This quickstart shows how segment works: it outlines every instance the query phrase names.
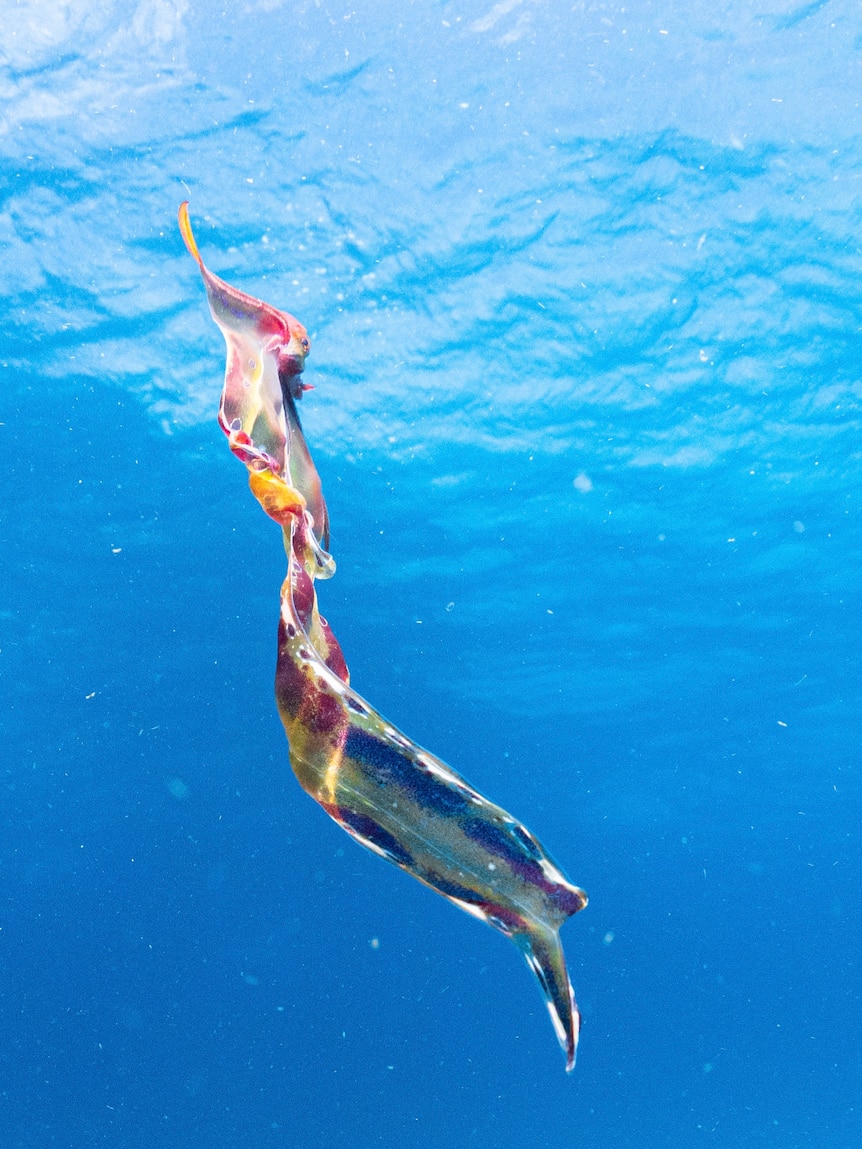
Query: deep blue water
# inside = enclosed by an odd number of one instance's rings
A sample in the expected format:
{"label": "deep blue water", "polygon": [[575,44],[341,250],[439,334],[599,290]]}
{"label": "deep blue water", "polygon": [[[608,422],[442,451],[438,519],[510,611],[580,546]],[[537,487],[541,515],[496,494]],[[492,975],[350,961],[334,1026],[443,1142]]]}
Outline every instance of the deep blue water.
{"label": "deep blue water", "polygon": [[[252,0],[220,13],[200,0],[0,2],[0,239],[1,245],[0,746],[0,1145],[16,1149],[329,1149],[333,1146],[636,1149],[682,1146],[846,1149],[862,1139],[859,883],[862,300],[862,12],[852,0],[637,4],[376,0],[370,5]],[[319,592],[360,692],[402,728],[527,822],[592,901],[562,932],[584,1020],[578,1067],[569,1078],[531,977],[510,945],[352,843],[301,791],[291,775],[271,689],[283,551],[215,424],[224,348],[175,225],[176,205],[188,197],[203,257],[220,276],[300,317],[314,339],[302,416],[330,505],[338,575]]]}

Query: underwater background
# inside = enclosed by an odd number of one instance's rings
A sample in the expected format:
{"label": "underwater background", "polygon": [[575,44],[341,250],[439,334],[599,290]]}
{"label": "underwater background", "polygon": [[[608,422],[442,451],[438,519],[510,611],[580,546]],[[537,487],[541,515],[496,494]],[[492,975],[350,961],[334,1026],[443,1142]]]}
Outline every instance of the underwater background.
{"label": "underwater background", "polygon": [[[862,1143],[860,964],[860,399],[862,395],[862,10],[856,0],[581,3],[522,0],[205,3],[201,0],[0,0],[0,462],[0,1145],[16,1149],[328,1149],[332,1146],[635,1149],[683,1146],[842,1149]],[[528,825],[592,900],[561,932],[584,1021],[576,1071],[565,1067],[532,977],[511,945],[352,843],[294,782],[271,690],[283,550],[215,423],[225,352],[175,220],[186,198],[206,263],[228,281],[298,316],[313,339],[301,416],[329,501],[337,576],[318,590],[360,694]]]}

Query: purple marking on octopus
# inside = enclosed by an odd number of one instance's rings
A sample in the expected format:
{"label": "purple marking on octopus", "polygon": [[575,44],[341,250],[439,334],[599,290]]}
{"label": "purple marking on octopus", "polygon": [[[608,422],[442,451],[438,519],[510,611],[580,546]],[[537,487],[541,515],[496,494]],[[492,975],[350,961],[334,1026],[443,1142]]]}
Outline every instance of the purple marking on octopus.
{"label": "purple marking on octopus", "polygon": [[538,861],[543,857],[540,847],[536,841],[522,825],[516,823],[511,825],[510,831],[522,844],[529,855]]}
{"label": "purple marking on octopus", "polygon": [[415,864],[414,858],[400,843],[397,838],[379,825],[374,819],[369,816],[342,806],[338,806],[338,819],[363,839],[380,849],[395,862],[409,867]]}
{"label": "purple marking on octopus", "polygon": [[510,830],[479,818],[469,818],[464,820],[461,828],[466,836],[479,843],[490,853],[502,859],[516,872],[534,881],[541,879],[540,885],[545,880],[545,876],[532,851],[527,856],[521,837],[514,841]]}
{"label": "purple marking on octopus", "polygon": [[552,900],[567,917],[584,908],[586,903],[583,896],[565,887],[561,887],[549,882],[546,888]]}
{"label": "purple marking on octopus", "polygon": [[461,900],[469,904],[483,906],[485,900],[476,891],[449,880],[434,872],[425,871],[422,876],[442,894]]}
{"label": "purple marking on octopus", "polygon": [[454,814],[463,810],[467,803],[466,798],[458,791],[435,779],[407,753],[395,748],[382,738],[361,730],[351,729],[345,742],[344,754],[362,763],[381,786],[396,785],[421,806],[446,814]]}

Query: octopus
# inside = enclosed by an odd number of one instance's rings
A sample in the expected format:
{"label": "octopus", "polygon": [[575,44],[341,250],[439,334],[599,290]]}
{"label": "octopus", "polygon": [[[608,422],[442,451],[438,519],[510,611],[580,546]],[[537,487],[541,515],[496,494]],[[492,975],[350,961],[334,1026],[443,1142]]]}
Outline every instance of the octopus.
{"label": "octopus", "polygon": [[329,548],[329,518],[320,480],[300,423],[298,404],[307,388],[301,378],[311,346],[306,329],[296,318],[229,285],[206,268],[195,242],[186,201],[179,209],[180,233],[202,276],[211,312],[226,341],[227,362],[217,419],[233,453],[246,467],[251,491],[265,513],[281,528],[288,566],[280,595],[275,682],[276,705],[287,736],[290,765],[302,788],[359,844],[401,869],[458,907],[511,939],[535,975],[570,1070],[574,1067],[581,1020],[559,936],[561,924],[588,904],[585,892],[570,881],[526,826],[478,792],[453,768],[411,740],[353,689],[342,649],[318,607],[317,584],[336,572]]}

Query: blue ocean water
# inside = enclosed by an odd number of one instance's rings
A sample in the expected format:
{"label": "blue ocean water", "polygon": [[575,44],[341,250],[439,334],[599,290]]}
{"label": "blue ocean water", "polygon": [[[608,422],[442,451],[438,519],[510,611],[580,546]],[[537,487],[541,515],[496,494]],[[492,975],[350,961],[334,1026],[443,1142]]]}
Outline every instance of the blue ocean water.
{"label": "blue ocean water", "polygon": [[[860,832],[860,324],[862,320],[862,15],[852,0],[611,4],[513,0],[376,0],[371,4],[254,0],[222,10],[197,0],[3,0],[0,91],[2,455],[0,649],[3,799],[0,812],[0,1144],[18,1149],[329,1149],[333,1146],[656,1149],[671,1146],[845,1149],[862,1138],[858,892]],[[205,260],[224,279],[299,316],[314,340],[302,418],[329,500],[338,573],[319,593],[362,695],[528,824],[592,900],[562,931],[584,1022],[577,1070],[567,1076],[540,997],[511,945],[352,843],[295,784],[271,693],[282,540],[258,510],[214,420],[225,356],[174,217],[187,198]]]}

